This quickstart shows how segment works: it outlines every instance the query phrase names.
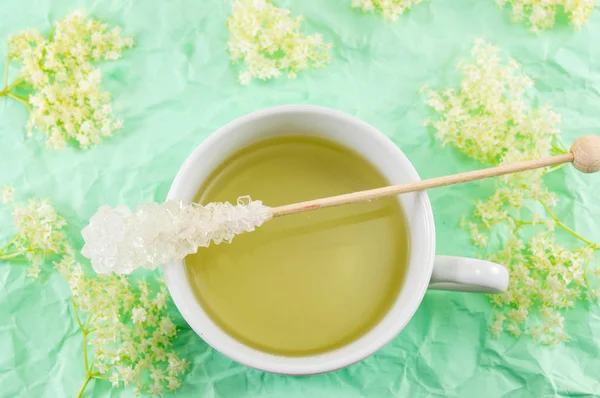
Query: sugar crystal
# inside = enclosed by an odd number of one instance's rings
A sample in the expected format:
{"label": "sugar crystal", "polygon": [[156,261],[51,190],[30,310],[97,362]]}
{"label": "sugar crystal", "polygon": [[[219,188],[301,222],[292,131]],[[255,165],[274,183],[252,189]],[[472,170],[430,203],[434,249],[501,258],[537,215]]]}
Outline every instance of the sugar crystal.
{"label": "sugar crystal", "polygon": [[182,259],[189,254],[196,252],[199,247],[208,247],[211,242],[218,244],[225,242],[230,243],[236,234],[253,231],[271,218],[270,208],[263,205],[261,201],[252,201],[250,197],[240,197],[236,206],[226,202],[210,203],[204,206],[195,203],[185,204],[179,201],[170,200],[161,204],[151,203],[138,206],[134,212],[124,205],[113,208],[106,206],[101,207],[82,231],[82,235],[85,243],[81,253],[90,260],[95,271],[99,274],[106,274],[112,272],[119,274],[128,274],[140,267],[155,269],[158,265]]}

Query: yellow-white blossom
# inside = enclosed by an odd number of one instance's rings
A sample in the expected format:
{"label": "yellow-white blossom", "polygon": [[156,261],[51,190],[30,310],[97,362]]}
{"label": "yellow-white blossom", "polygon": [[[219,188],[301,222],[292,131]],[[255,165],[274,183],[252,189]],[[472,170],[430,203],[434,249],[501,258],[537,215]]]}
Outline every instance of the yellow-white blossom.
{"label": "yellow-white blossom", "polygon": [[380,11],[385,19],[393,21],[397,21],[398,17],[411,8],[427,0],[352,0],[352,8],[360,8],[364,13],[376,11]]}
{"label": "yellow-white blossom", "polygon": [[255,78],[265,80],[278,77],[282,72],[286,72],[289,78],[294,78],[299,71],[324,67],[331,60],[330,49],[332,45],[324,42],[320,34],[305,35],[299,32],[303,18],[290,16],[290,10],[276,7],[268,0],[236,0],[233,4],[232,14],[226,23],[230,36],[227,46],[231,59],[234,63],[243,62],[244,68],[239,74],[239,82],[243,85],[247,85]]}
{"label": "yellow-white blossom", "polygon": [[15,193],[13,188],[5,187],[0,189],[0,196],[4,202],[11,206],[13,220],[16,231],[16,235],[9,239],[0,250],[0,260],[15,261],[27,261],[26,275],[31,278],[37,278],[47,257],[64,253],[68,244],[65,230],[66,222],[47,199],[31,199],[24,204],[14,204]]}
{"label": "yellow-white blossom", "polygon": [[435,128],[437,138],[445,144],[452,144],[469,156],[484,163],[500,164],[518,161],[528,157],[547,156],[552,148],[552,141],[559,130],[560,116],[546,106],[531,109],[527,104],[525,97],[526,91],[533,86],[532,80],[523,73],[518,63],[514,60],[503,61],[498,47],[478,38],[471,52],[472,57],[459,61],[458,68],[463,75],[460,89],[433,90],[427,87],[423,89],[427,97],[427,103],[438,112],[440,118],[426,122]]}
{"label": "yellow-white blossom", "polygon": [[161,279],[156,287],[144,281],[132,283],[124,276],[100,276],[92,273],[88,276],[73,255],[66,255],[56,265],[57,270],[65,277],[71,289],[76,318],[87,343],[85,355],[87,359],[85,363],[87,378],[108,376],[114,387],[136,385],[139,391],[158,396],[164,389],[173,390],[181,385],[181,377],[189,365],[187,361],[178,357],[172,350],[172,341],[177,337],[177,330],[169,315],[165,301],[168,294],[164,283]]}
{"label": "yellow-white blossom", "polygon": [[511,15],[513,22],[519,22],[526,21],[530,27],[531,31],[537,33],[547,29],[551,29],[554,25],[558,10],[561,9],[566,13],[570,21],[575,28],[579,29],[586,23],[596,4],[596,0],[495,0],[498,5],[502,7],[509,4],[511,8]]}
{"label": "yellow-white blossom", "polygon": [[[567,340],[562,312],[575,306],[577,301],[586,298],[597,300],[594,287],[600,280],[600,273],[590,267],[600,245],[592,242],[578,234],[561,221],[552,209],[559,198],[545,186],[543,176],[555,169],[550,168],[504,176],[495,180],[496,190],[488,199],[475,201],[473,216],[469,219],[463,216],[459,226],[469,231],[473,242],[487,259],[503,264],[510,270],[509,288],[502,294],[489,296],[498,313],[488,329],[496,338],[504,331],[516,337],[526,334],[543,344],[555,344]],[[544,157],[567,151],[558,139],[560,117],[547,106],[532,108],[525,99],[525,92],[534,85],[514,60],[503,61],[498,48],[481,40],[477,40],[470,58],[458,63],[463,76],[460,89],[433,90],[429,88],[424,89],[428,104],[437,112],[438,118],[426,122],[436,130],[436,136],[442,143],[451,145],[475,160],[492,165],[497,165]],[[559,242],[556,235],[558,229],[573,235],[582,245],[569,247]],[[492,247],[489,243],[491,237],[505,237],[499,247]]]}
{"label": "yellow-white blossom", "polygon": [[0,201],[5,204],[9,204],[13,202],[15,198],[15,192],[14,188],[7,186],[3,187],[0,187]]}
{"label": "yellow-white blossom", "polygon": [[109,379],[115,387],[133,385],[142,393],[160,394],[164,389],[172,391],[181,385],[181,379],[190,363],[173,352],[172,343],[177,335],[177,327],[170,318],[168,308],[169,294],[162,278],[152,285],[144,281],[133,283],[124,277],[115,276],[99,276],[92,272],[88,274],[77,260],[75,250],[69,245],[66,232],[67,225],[65,219],[60,216],[48,200],[31,199],[24,204],[13,203],[14,190],[10,188],[0,188],[0,197],[8,195],[17,234],[0,249],[0,261],[26,261],[30,264],[26,270],[26,275],[34,278],[38,276],[44,264],[54,261],[55,267],[64,277],[70,288],[76,321],[83,334],[83,350],[86,378],[77,397],[81,397],[91,379]]}
{"label": "yellow-white blossom", "polygon": [[[45,134],[48,147],[59,149],[64,148],[70,142],[77,142],[82,149],[92,147],[121,127],[122,121],[114,117],[109,94],[100,90],[101,72],[93,65],[100,61],[119,59],[123,50],[133,46],[133,40],[128,37],[121,37],[119,27],[109,29],[108,25],[88,17],[80,11],[74,11],[56,23],[48,38],[44,38],[38,31],[31,29],[12,36],[9,41],[8,48],[9,60],[20,62],[19,78],[1,93],[22,101],[28,106],[31,112],[27,125],[30,136],[35,130]],[[21,84],[29,85],[33,92],[28,99],[11,92]]]}

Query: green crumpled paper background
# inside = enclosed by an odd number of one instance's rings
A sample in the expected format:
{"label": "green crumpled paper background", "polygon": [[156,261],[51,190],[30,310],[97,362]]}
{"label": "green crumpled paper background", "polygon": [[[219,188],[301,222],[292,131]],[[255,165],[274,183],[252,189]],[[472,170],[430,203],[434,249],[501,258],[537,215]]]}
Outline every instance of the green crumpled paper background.
{"label": "green crumpled paper background", "polygon": [[[71,9],[80,8],[134,36],[137,46],[118,61],[102,64],[103,87],[111,93],[116,112],[125,119],[125,129],[93,150],[83,152],[72,148],[62,152],[46,150],[41,137],[25,138],[26,109],[16,101],[0,97],[0,184],[12,183],[23,199],[34,196],[50,197],[70,222],[73,242],[80,247],[79,231],[99,206],[163,201],[178,168],[195,147],[219,127],[243,114],[273,105],[303,103],[333,107],[363,119],[391,137],[412,161],[423,179],[481,167],[450,148],[441,148],[422,122],[430,114],[417,91],[425,82],[435,87],[457,86],[460,78],[454,67],[459,57],[467,54],[476,36],[486,37],[521,62],[526,72],[536,80],[536,104],[548,103],[563,115],[563,140],[568,143],[581,134],[600,134],[600,12],[596,11],[581,32],[574,32],[562,18],[555,29],[535,37],[524,25],[510,23],[508,10],[499,10],[491,0],[436,0],[417,6],[395,24],[385,23],[378,15],[364,15],[350,8],[350,0],[280,0],[275,3],[306,17],[304,32],[321,32],[334,46],[332,63],[324,69],[300,74],[296,80],[279,79],[243,87],[236,82],[237,68],[231,66],[224,48],[228,37],[225,25],[231,5],[223,0],[94,0],[78,2],[63,0],[3,0],[0,4],[0,64],[6,59],[5,43],[10,34],[31,27],[45,32]],[[334,373],[310,377],[282,377],[244,368],[212,350],[178,318],[182,328],[176,347],[192,364],[177,397],[410,397],[433,396],[456,397],[539,397],[600,395],[600,307],[584,302],[565,316],[572,342],[555,348],[540,347],[527,339],[516,340],[506,335],[495,341],[486,330],[492,308],[485,297],[463,293],[429,292],[409,325],[394,341],[369,359]],[[74,397],[83,380],[82,339],[73,317],[67,284],[56,273],[48,272],[40,283],[26,279],[21,266],[0,262],[0,397]],[[457,225],[461,214],[470,212],[473,200],[490,194],[494,184],[488,181],[435,190],[430,193],[435,216],[439,254],[474,256],[476,252]],[[557,172],[550,182],[560,194],[559,215],[588,238],[600,241],[600,179],[565,169]],[[110,382],[94,381],[87,387],[86,396],[132,396],[132,390],[111,389]],[[0,241],[12,234],[9,210],[0,211]]]}

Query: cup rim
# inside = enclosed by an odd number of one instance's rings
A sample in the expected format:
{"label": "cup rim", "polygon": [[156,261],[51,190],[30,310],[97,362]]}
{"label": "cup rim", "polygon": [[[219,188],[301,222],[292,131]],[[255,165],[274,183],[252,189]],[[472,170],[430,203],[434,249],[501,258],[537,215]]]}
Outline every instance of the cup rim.
{"label": "cup rim", "polygon": [[[205,333],[203,321],[198,319],[198,314],[191,311],[187,302],[191,297],[181,288],[182,284],[189,284],[186,275],[184,260],[171,262],[162,266],[165,281],[173,301],[183,317],[192,329],[208,344],[217,351],[235,361],[251,368],[271,373],[290,375],[305,375],[325,373],[346,367],[362,360],[379,350],[400,333],[413,316],[423,299],[432,273],[435,253],[435,232],[433,214],[428,194],[424,191],[417,197],[423,209],[424,222],[420,227],[424,229],[426,251],[420,255],[424,261],[419,282],[409,307],[403,308],[402,315],[382,338],[375,339],[342,357],[320,363],[303,363],[302,359],[324,357],[343,348],[326,353],[307,357],[294,357],[298,363],[294,365],[284,363],[283,359],[287,357],[264,353],[240,343],[223,344],[216,341],[216,337]],[[379,141],[380,144],[391,147],[409,178],[414,181],[420,180],[418,173],[407,157],[387,136],[374,127],[355,117],[335,109],[311,105],[281,105],[252,112],[235,119],[217,130],[197,146],[184,162],[173,181],[167,196],[166,200],[182,200],[180,192],[185,185],[185,180],[209,148],[219,141],[225,139],[247,123],[254,120],[289,113],[310,113],[339,118],[356,125],[369,133],[369,139]],[[240,347],[245,347],[256,353],[256,357],[239,352]],[[260,360],[257,355],[272,358],[268,361]],[[228,336],[226,332],[215,325],[220,332]]]}

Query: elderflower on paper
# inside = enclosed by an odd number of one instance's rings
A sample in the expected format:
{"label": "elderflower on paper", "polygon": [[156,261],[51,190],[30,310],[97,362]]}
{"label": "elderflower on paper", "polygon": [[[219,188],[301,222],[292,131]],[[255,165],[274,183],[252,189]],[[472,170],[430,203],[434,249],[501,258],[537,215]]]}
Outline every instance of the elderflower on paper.
{"label": "elderflower on paper", "polygon": [[0,250],[0,260],[13,261],[25,260],[29,264],[26,270],[26,275],[34,279],[38,277],[42,266],[48,257],[64,253],[68,244],[65,230],[66,222],[47,199],[31,199],[24,204],[13,204],[15,194],[13,189],[9,187],[0,188],[0,195],[4,202],[11,205],[13,220],[17,234],[7,241]]}
{"label": "elderflower on paper", "polygon": [[83,336],[83,360],[86,376],[77,396],[81,397],[92,379],[109,380],[114,387],[133,386],[138,392],[159,395],[165,390],[172,391],[180,388],[182,378],[189,365],[188,361],[179,357],[171,346],[177,335],[177,328],[168,313],[169,297],[165,283],[161,278],[156,285],[145,282],[132,283],[124,277],[87,275],[82,265],[77,260],[75,250],[69,245],[66,234],[66,220],[61,217],[47,200],[31,199],[25,204],[14,204],[14,190],[8,187],[0,188],[0,197],[7,197],[12,210],[17,234],[0,249],[0,261],[10,261],[27,260],[30,264],[25,274],[34,278],[38,276],[41,265],[53,258],[59,258],[54,263],[56,269],[66,280],[70,288],[75,317]]}
{"label": "elderflower on paper", "polygon": [[1,201],[5,204],[9,204],[13,202],[15,198],[15,192],[14,188],[7,186],[5,187],[0,187],[0,201]]}
{"label": "elderflower on paper", "polygon": [[[552,345],[568,340],[564,327],[563,312],[585,299],[598,301],[597,288],[600,281],[597,265],[597,255],[600,245],[580,235],[560,220],[553,210],[559,198],[544,185],[544,175],[556,170],[560,166],[508,175],[495,179],[496,190],[486,201],[475,201],[473,216],[462,218],[459,226],[469,231],[473,242],[487,259],[505,265],[509,270],[510,276],[508,290],[502,294],[488,296],[497,310],[495,318],[489,326],[490,333],[496,338],[505,332],[517,337],[527,335],[539,342]],[[437,138],[445,145],[451,145],[471,158],[486,164],[498,165],[544,157],[567,152],[558,139],[560,117],[548,107],[531,108],[525,99],[525,92],[534,84],[513,59],[503,63],[499,48],[478,39],[469,58],[458,63],[463,76],[460,89],[433,90],[427,87],[423,90],[428,104],[437,112],[438,118],[425,123],[435,129]],[[577,244],[568,246],[560,241],[557,231],[572,238]],[[500,245],[490,245],[490,237],[503,237]]]}
{"label": "elderflower on paper", "polygon": [[364,13],[376,11],[380,11],[385,19],[393,21],[397,21],[398,17],[411,8],[427,0],[352,0],[352,8],[360,8]]}
{"label": "elderflower on paper", "polygon": [[122,121],[114,117],[108,93],[100,90],[101,73],[93,64],[102,61],[119,59],[123,50],[133,46],[133,40],[128,37],[120,37],[120,27],[109,29],[108,25],[87,17],[83,12],[75,11],[56,23],[48,39],[44,38],[38,31],[31,29],[12,36],[8,44],[9,58],[20,63],[19,79],[33,88],[34,92],[27,101],[31,111],[27,126],[30,136],[35,130],[45,134],[48,147],[59,149],[66,147],[69,141],[76,141],[82,149],[92,147],[121,127]]}
{"label": "elderflower on paper", "polygon": [[521,69],[515,60],[509,59],[506,63],[502,61],[499,48],[478,38],[471,52],[472,59],[461,60],[457,66],[463,75],[460,89],[433,90],[425,86],[423,90],[427,98],[427,104],[440,114],[439,119],[426,122],[435,128],[437,138],[445,144],[452,144],[469,156],[479,161],[487,163],[501,163],[506,156],[512,161],[521,154],[532,157],[540,157],[549,155],[553,139],[559,131],[560,116],[547,107],[531,109],[526,102],[525,95],[526,91],[533,87],[533,82]]}
{"label": "elderflower on paper", "polygon": [[554,25],[558,10],[562,8],[575,28],[579,29],[586,23],[596,4],[596,0],[554,0],[550,1],[546,0],[495,0],[500,7],[507,5],[511,6],[511,14],[513,22],[519,22],[526,21],[530,26],[532,32],[539,33],[544,30],[551,29]]}
{"label": "elderflower on paper", "polygon": [[56,265],[57,270],[65,277],[71,289],[75,314],[79,326],[84,336],[85,370],[87,375],[86,384],[91,378],[108,379],[114,387],[135,387],[137,391],[153,395],[160,395],[166,390],[173,391],[180,387],[182,378],[189,365],[188,361],[179,357],[173,350],[172,346],[178,330],[169,315],[166,302],[168,295],[166,286],[161,279],[157,288],[144,281],[133,283],[121,276],[87,276],[73,255],[66,255]]}
{"label": "elderflower on paper", "polygon": [[330,50],[332,44],[324,43],[321,34],[305,35],[299,32],[303,17],[291,17],[289,10],[275,7],[270,0],[238,0],[233,3],[232,14],[227,22],[230,38],[227,45],[231,60],[235,63],[242,61],[245,69],[239,73],[239,82],[243,85],[247,85],[255,78],[266,80],[278,77],[283,72],[287,72],[289,78],[294,78],[299,71],[324,67],[331,59]]}

